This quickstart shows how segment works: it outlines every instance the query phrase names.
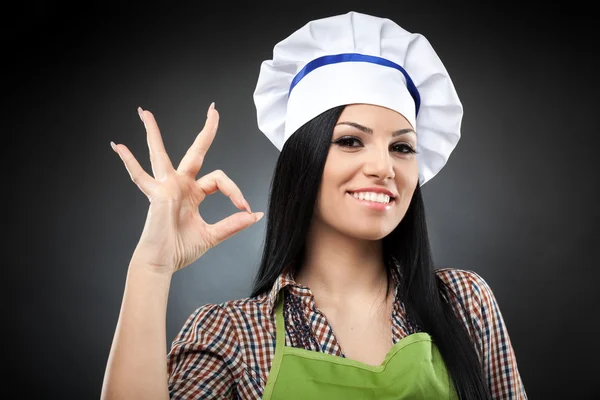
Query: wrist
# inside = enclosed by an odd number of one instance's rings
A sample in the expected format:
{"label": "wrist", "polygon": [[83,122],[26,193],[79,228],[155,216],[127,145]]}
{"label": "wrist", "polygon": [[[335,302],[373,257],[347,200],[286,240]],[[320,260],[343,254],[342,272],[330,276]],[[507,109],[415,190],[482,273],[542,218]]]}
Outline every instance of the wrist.
{"label": "wrist", "polygon": [[130,261],[129,268],[130,271],[139,272],[153,276],[170,279],[174,272],[175,268],[170,265],[161,265],[154,263],[150,261],[140,253],[134,252],[134,254]]}

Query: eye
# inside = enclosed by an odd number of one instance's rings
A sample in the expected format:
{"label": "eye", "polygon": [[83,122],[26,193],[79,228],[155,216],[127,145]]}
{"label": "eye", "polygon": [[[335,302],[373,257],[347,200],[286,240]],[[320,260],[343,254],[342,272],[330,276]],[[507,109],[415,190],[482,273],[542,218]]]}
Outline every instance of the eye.
{"label": "eye", "polygon": [[[355,147],[361,147],[362,143],[359,138],[346,136],[338,139],[332,143],[336,144],[342,147],[346,147],[350,148]],[[397,143],[391,146],[392,151],[399,153],[406,154],[417,154],[418,152],[413,149],[410,145],[403,143]],[[358,143],[358,146],[354,145],[354,143]]]}
{"label": "eye", "polygon": [[357,142],[361,144],[362,146],[362,142],[357,138],[353,137],[343,137],[333,142],[334,143],[342,147],[359,147],[357,146],[352,146],[353,143]]}
{"label": "eye", "polygon": [[[416,151],[410,146],[406,144],[402,143],[399,143],[392,146],[393,149],[399,149],[395,151],[406,154],[414,154],[419,153]],[[404,149],[405,151],[401,150]]]}

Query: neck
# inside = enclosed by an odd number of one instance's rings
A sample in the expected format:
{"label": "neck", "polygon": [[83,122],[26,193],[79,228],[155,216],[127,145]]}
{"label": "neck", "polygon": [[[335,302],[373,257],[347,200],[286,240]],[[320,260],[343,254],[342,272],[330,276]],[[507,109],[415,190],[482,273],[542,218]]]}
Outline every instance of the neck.
{"label": "neck", "polygon": [[334,307],[346,305],[356,302],[362,303],[366,300],[385,296],[386,284],[386,273],[382,255],[381,240],[365,240],[351,237],[315,221],[311,226],[307,238],[305,259],[300,271],[295,275],[295,281],[309,288],[318,303]]}

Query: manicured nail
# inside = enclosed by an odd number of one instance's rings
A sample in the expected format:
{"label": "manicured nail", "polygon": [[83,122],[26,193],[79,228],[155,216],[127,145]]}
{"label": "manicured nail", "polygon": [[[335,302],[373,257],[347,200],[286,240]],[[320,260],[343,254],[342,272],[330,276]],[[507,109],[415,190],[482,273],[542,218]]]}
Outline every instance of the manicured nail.
{"label": "manicured nail", "polygon": [[256,222],[258,222],[264,215],[264,213],[262,212],[258,213],[255,214],[257,215]]}
{"label": "manicured nail", "polygon": [[249,213],[252,213],[250,206],[246,199],[242,197],[242,200],[246,208]]}
{"label": "manicured nail", "polygon": [[212,102],[207,112],[207,119],[209,115],[211,110],[213,110],[215,106],[215,104],[216,103]]}
{"label": "manicured nail", "polygon": [[110,144],[113,150],[118,154],[118,152],[115,144],[112,140],[110,143]]}
{"label": "manicured nail", "polygon": [[144,122],[143,116],[142,112],[143,114],[143,109],[140,107],[138,107],[137,112],[138,110],[138,114],[142,122]]}

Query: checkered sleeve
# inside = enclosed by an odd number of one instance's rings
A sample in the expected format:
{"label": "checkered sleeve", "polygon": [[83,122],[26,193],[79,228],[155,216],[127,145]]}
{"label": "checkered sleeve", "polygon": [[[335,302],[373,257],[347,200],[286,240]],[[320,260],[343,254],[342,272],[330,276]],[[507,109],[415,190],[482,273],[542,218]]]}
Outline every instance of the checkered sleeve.
{"label": "checkered sleeve", "polygon": [[527,396],[517,366],[516,358],[500,308],[490,287],[482,277],[473,271],[446,268],[437,271],[438,276],[443,280],[451,291],[451,297],[454,307],[462,318],[473,341],[484,370],[493,399],[503,399],[526,400]]}
{"label": "checkered sleeve", "polygon": [[221,305],[209,304],[196,309],[189,317],[172,343],[171,348],[167,356],[169,378],[168,385],[171,399],[233,399],[236,395],[236,377],[239,373],[239,346],[236,339],[236,334],[230,319]]}

